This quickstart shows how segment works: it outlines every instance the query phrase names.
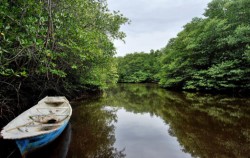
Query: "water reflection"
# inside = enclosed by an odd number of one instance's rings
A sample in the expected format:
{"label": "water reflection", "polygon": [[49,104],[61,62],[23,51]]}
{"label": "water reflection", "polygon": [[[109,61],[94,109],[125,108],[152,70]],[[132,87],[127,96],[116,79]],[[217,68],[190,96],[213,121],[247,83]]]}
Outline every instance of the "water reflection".
{"label": "water reflection", "polygon": [[123,150],[118,151],[113,145],[115,141],[114,128],[115,128],[112,122],[116,121],[116,116],[114,110],[103,110],[99,105],[100,102],[96,101],[92,101],[88,106],[86,103],[78,103],[83,106],[77,106],[73,109],[74,113],[71,119],[72,126],[73,130],[72,143],[70,147],[69,152],[67,157],[72,158],[70,157],[79,158],[122,158],[126,156],[123,152]]}
{"label": "water reflection", "polygon": [[131,112],[136,113],[143,113],[141,114],[150,113],[152,117],[155,115],[163,119],[170,127],[168,133],[176,138],[182,147],[184,152],[190,153],[194,157],[248,157],[250,152],[250,105],[250,99],[242,98],[232,98],[220,95],[215,96],[206,94],[192,93],[178,93],[166,91],[154,85],[140,85],[122,84],[107,92],[105,102],[110,106],[122,107]]}
{"label": "water reflection", "polygon": [[249,156],[250,136],[250,106],[250,98],[232,98],[225,96],[194,93],[180,93],[167,91],[151,84],[121,84],[106,91],[102,98],[91,100],[81,104],[74,109],[74,114],[71,120],[73,127],[73,143],[70,148],[68,157],[85,157],[89,158],[96,157],[130,157],[134,158],[141,157],[205,157],[203,158],[212,157],[240,157],[244,158]]}
{"label": "water reflection", "polygon": [[165,124],[163,120],[159,117],[155,116],[151,116],[147,113],[143,114],[136,114],[129,112],[128,113],[125,109],[121,109],[117,111],[118,121],[115,125],[116,127],[116,136],[117,140],[115,146],[119,149],[125,148],[126,153],[128,158],[151,158],[155,157],[160,158],[190,158],[192,155],[183,153],[181,148],[176,138],[168,134],[169,126]]}

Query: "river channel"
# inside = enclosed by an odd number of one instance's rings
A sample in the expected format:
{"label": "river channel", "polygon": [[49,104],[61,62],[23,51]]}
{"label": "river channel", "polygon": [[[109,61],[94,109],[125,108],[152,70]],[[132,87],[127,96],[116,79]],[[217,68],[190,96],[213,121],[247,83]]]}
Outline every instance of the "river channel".
{"label": "river channel", "polygon": [[250,98],[239,98],[231,96],[196,93],[180,92],[174,92],[163,89],[154,84],[119,84],[106,90],[101,97],[95,97],[77,102],[72,103],[73,113],[70,124],[59,139],[52,145],[41,152],[30,157],[38,157],[47,152],[47,157],[87,158],[189,158],[193,157],[208,158],[249,158],[250,150]]}

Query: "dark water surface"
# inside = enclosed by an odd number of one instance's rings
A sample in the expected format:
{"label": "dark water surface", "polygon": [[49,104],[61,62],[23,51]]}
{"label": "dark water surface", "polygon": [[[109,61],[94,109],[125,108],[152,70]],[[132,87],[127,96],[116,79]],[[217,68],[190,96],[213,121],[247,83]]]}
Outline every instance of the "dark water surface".
{"label": "dark water surface", "polygon": [[[72,103],[73,113],[70,123],[71,124],[57,144],[55,142],[49,149],[58,148],[50,153],[59,156],[59,152],[64,150],[64,155],[68,158],[120,158],[124,157],[131,158],[187,158],[191,157],[212,158],[250,158],[250,98],[236,98],[227,96],[195,93],[179,93],[164,90],[152,84],[120,84],[107,90],[101,98],[94,98],[75,103]],[[39,157],[34,154],[30,157]],[[49,152],[47,147],[44,152]],[[42,155],[41,152],[37,155]]]}
{"label": "dark water surface", "polygon": [[140,158],[186,158],[191,157],[214,158],[248,158],[250,155],[250,98],[235,98],[226,96],[194,93],[179,93],[167,91],[152,84],[121,84],[106,91],[102,98],[86,101],[78,104],[74,109],[74,114],[71,120],[72,128],[72,142],[68,154],[68,158],[75,157],[85,157],[89,158],[96,157],[100,158],[117,157]]}

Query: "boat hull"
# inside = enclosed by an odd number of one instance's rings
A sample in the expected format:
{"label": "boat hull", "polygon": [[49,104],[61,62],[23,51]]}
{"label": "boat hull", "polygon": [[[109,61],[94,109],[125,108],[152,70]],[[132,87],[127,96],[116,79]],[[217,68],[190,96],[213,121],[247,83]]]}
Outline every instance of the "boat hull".
{"label": "boat hull", "polygon": [[66,126],[67,126],[68,122],[65,122],[64,124],[60,126],[57,130],[50,133],[45,134],[29,138],[19,139],[17,139],[15,140],[17,145],[19,149],[21,154],[24,155],[29,152],[35,150],[44,146],[48,144],[54,140],[62,133]]}

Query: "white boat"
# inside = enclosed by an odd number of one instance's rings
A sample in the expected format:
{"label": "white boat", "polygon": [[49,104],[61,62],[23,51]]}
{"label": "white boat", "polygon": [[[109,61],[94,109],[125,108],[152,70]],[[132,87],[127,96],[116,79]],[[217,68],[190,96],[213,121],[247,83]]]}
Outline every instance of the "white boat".
{"label": "white boat", "polygon": [[67,125],[72,114],[72,109],[70,105],[68,100],[64,97],[46,97],[37,103],[38,104],[27,110],[21,114],[5,126],[1,132],[3,139],[11,139],[15,140],[18,147],[22,155],[30,151],[43,146],[51,142],[59,136],[63,131]]}

